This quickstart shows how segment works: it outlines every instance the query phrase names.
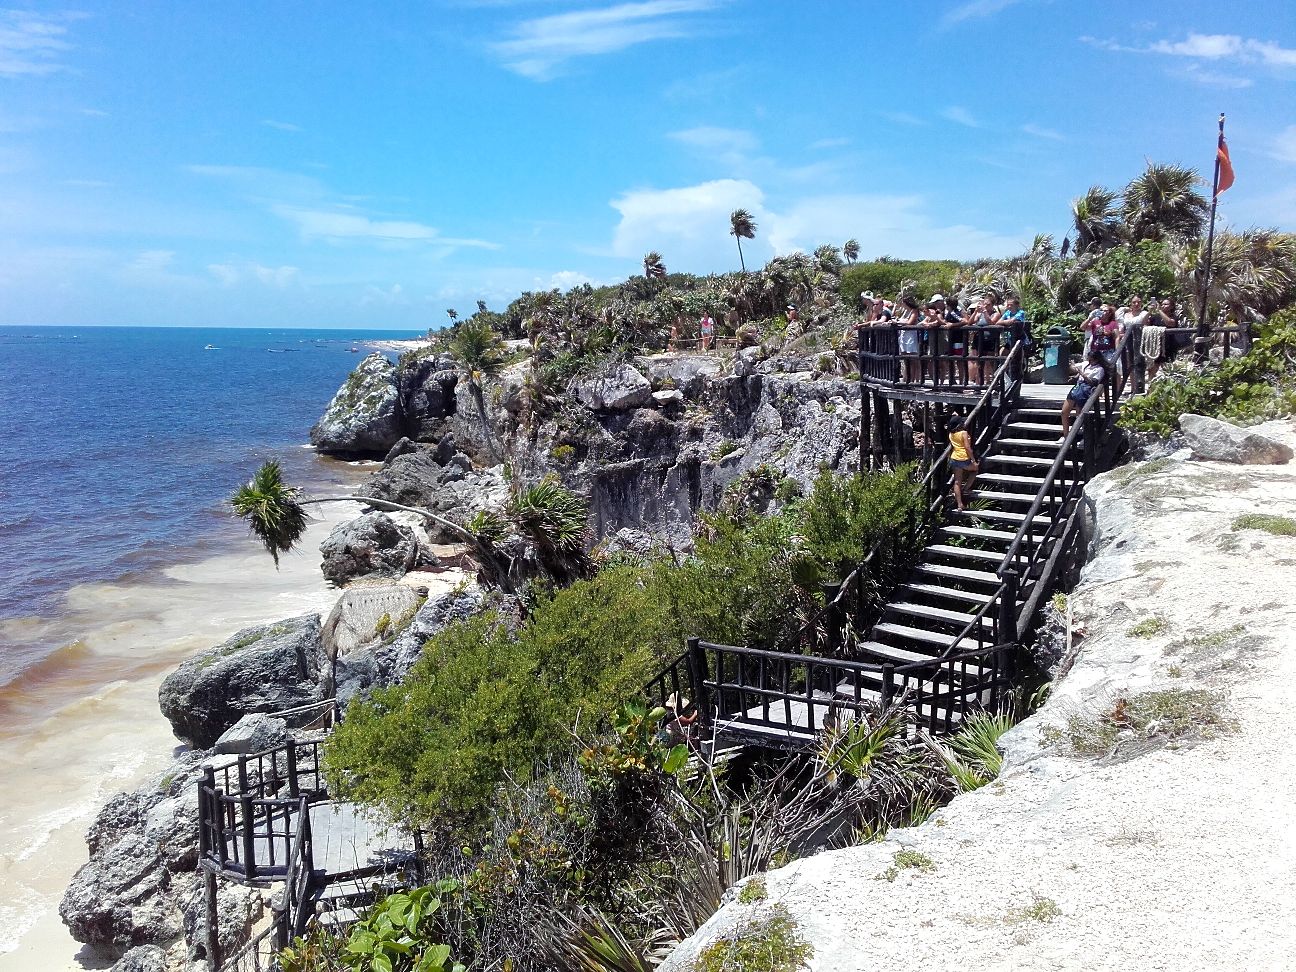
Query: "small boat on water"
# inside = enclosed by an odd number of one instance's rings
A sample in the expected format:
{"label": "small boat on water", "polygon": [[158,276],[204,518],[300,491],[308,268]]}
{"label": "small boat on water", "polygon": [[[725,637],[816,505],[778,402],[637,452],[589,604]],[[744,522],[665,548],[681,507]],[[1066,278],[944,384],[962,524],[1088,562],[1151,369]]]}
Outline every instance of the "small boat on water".
{"label": "small boat on water", "polygon": [[348,352],[353,353],[358,353],[360,349],[356,347],[353,346],[348,348]]}
{"label": "small boat on water", "polygon": [[220,350],[217,346],[211,344],[207,344],[203,350]]}

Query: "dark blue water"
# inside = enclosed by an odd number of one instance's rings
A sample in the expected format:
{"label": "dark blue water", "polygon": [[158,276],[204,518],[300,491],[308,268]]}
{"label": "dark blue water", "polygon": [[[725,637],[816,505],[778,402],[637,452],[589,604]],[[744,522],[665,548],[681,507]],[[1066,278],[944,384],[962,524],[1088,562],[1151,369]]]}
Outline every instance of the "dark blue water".
{"label": "dark blue water", "polygon": [[57,613],[62,594],[76,583],[113,579],[195,557],[241,536],[245,528],[229,514],[224,500],[266,458],[281,458],[292,481],[311,486],[327,479],[327,463],[302,445],[334,392],[363,355],[365,340],[418,337],[411,333],[228,329],[0,327],[0,619]]}

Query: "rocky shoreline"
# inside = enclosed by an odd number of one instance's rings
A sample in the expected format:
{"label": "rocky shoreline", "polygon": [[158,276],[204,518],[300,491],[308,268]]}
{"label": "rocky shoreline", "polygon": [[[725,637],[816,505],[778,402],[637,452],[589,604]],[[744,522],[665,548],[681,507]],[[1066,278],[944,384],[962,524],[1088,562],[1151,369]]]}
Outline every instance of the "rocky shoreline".
{"label": "rocky shoreline", "polygon": [[[576,382],[564,407],[541,409],[527,396],[529,359],[484,382],[481,409],[450,357],[420,348],[394,363],[379,353],[362,359],[310,433],[317,450],[346,458],[382,458],[382,466],[357,490],[361,495],[431,510],[458,524],[505,503],[513,475],[532,482],[551,475],[591,500],[590,536],[601,548],[646,550],[660,543],[687,549],[696,513],[717,507],[730,484],[745,477],[767,505],[807,487],[821,468],[854,468],[858,443],[858,384],[817,370],[819,359],[766,357],[756,348],[730,355],[666,354],[619,362]],[[166,769],[105,805],[87,834],[89,861],[76,873],[59,911],[74,938],[118,959],[116,971],[205,968],[206,946],[201,930],[202,884],[197,866],[197,785],[206,768],[227,765],[239,756],[316,733],[310,726],[320,711],[402,678],[433,634],[497,600],[459,568],[466,562],[459,537],[416,515],[370,511],[337,526],[320,546],[322,575],[341,591],[333,611],[249,627],[184,661],[162,684],[158,705],[185,746]],[[264,892],[221,884],[221,946],[227,951],[246,939],[269,905]]]}

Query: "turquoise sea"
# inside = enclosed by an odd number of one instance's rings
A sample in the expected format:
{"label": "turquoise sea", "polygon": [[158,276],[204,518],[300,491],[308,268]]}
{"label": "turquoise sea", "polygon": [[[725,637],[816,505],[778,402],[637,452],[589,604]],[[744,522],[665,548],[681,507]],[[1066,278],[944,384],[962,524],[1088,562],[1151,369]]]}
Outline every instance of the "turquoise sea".
{"label": "turquoise sea", "polygon": [[[292,481],[308,485],[327,479],[329,463],[304,446],[310,429],[345,376],[369,348],[365,342],[421,337],[411,332],[192,328],[67,328],[0,326],[0,620],[57,614],[63,593],[80,583],[126,579],[244,542],[244,526],[230,516],[223,501],[267,457],[281,458]],[[0,688],[58,645],[0,644]]]}

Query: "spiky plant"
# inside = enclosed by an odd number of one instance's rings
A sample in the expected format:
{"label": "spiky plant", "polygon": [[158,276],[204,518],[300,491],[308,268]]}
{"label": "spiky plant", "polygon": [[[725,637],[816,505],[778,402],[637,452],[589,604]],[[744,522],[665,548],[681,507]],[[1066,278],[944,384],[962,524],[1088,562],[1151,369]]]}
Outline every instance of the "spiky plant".
{"label": "spiky plant", "polygon": [[1122,236],[1117,205],[1118,194],[1102,186],[1092,186],[1083,195],[1072,202],[1072,215],[1076,236],[1075,253],[1101,252],[1117,244]]}
{"label": "spiky plant", "polygon": [[1124,190],[1122,211],[1132,240],[1192,239],[1201,234],[1209,209],[1208,202],[1196,187],[1202,183],[1196,171],[1180,165],[1149,163],[1145,171],[1129,183]]}
{"label": "spiky plant", "polygon": [[645,278],[654,279],[663,279],[667,274],[667,270],[664,264],[661,254],[656,251],[649,251],[643,258],[643,266]]}
{"label": "spiky plant", "polygon": [[1011,715],[983,713],[969,717],[945,745],[924,736],[927,743],[941,758],[960,792],[968,792],[979,788],[994,780],[1002,769],[1003,755],[998,746],[999,738],[1015,725]]}
{"label": "spiky plant", "polygon": [[273,558],[277,569],[279,565],[279,555],[290,550],[306,531],[306,514],[298,498],[298,491],[284,482],[280,464],[274,460],[262,465],[248,482],[237,490],[231,499],[231,505],[236,515],[246,520],[250,530],[264,545]]}
{"label": "spiky plant", "polygon": [[753,239],[758,228],[751,213],[744,209],[736,209],[730,214],[731,228],[729,233],[735,237],[739,253],[742,272],[746,272],[741,243],[742,238]]}
{"label": "spiky plant", "polygon": [[583,554],[586,538],[588,507],[583,499],[563,487],[556,479],[546,478],[534,486],[519,491],[508,503],[507,514],[521,532],[540,548],[564,558],[572,558]]}
{"label": "spiky plant", "polygon": [[849,264],[853,264],[858,259],[860,252],[860,244],[856,239],[852,238],[846,241],[842,248],[842,254]]}

